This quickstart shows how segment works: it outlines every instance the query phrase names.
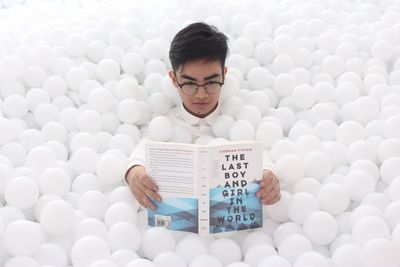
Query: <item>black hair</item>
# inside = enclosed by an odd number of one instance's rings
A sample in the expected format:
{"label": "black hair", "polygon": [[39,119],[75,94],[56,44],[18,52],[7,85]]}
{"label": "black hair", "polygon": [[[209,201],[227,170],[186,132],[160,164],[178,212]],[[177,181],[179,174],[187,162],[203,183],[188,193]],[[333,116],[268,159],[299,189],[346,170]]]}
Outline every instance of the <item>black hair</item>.
{"label": "black hair", "polygon": [[225,66],[225,61],[228,51],[228,43],[227,45],[228,38],[225,34],[221,32],[214,26],[201,22],[197,22],[189,25],[184,28],[177,33],[171,43],[169,54],[170,61],[173,69],[175,71],[184,64],[189,61],[198,59],[215,60],[219,60],[223,69]]}

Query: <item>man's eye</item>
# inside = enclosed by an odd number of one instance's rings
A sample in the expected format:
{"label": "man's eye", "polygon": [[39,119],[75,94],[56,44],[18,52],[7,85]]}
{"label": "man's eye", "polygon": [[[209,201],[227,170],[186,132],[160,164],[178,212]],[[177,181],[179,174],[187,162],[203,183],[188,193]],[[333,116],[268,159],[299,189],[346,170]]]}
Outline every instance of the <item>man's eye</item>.
{"label": "man's eye", "polygon": [[183,85],[187,88],[196,88],[197,86],[197,84],[190,82],[186,83]]}

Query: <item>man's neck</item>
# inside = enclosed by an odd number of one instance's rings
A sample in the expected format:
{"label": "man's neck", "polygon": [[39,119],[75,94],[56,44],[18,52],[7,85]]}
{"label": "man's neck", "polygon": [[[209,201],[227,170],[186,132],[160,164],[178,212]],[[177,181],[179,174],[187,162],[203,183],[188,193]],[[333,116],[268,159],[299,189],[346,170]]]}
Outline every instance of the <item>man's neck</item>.
{"label": "man's neck", "polygon": [[218,105],[218,101],[215,106],[215,107],[212,108],[208,113],[199,115],[200,114],[196,114],[189,110],[184,104],[183,102],[182,104],[186,111],[193,115],[194,116],[195,116],[199,118],[204,118],[208,116],[210,114],[215,111]]}

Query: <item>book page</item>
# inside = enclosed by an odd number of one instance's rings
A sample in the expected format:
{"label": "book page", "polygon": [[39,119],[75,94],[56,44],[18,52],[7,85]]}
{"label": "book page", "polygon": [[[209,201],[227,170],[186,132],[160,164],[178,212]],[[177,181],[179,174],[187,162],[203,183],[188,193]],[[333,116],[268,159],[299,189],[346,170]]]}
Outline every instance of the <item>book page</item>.
{"label": "book page", "polygon": [[199,171],[198,180],[198,188],[199,196],[198,200],[199,204],[199,235],[207,235],[209,232],[209,195],[210,169],[210,161],[209,157],[210,152],[210,148],[205,146],[200,146],[198,150],[197,159],[198,157],[198,173]]}
{"label": "book page", "polygon": [[197,180],[198,176],[196,167],[197,157],[197,146],[188,144],[153,142],[146,143],[146,170],[151,179],[158,185],[160,194],[163,200],[160,203],[153,200],[153,202],[156,206],[156,210],[148,209],[148,225],[162,227],[173,230],[197,233],[199,229],[198,222],[198,199]]}
{"label": "book page", "polygon": [[195,167],[196,159],[196,148],[197,147],[183,144],[149,142],[146,147],[146,169],[149,176],[158,186],[161,197],[193,197],[197,196],[196,176],[197,175]]}

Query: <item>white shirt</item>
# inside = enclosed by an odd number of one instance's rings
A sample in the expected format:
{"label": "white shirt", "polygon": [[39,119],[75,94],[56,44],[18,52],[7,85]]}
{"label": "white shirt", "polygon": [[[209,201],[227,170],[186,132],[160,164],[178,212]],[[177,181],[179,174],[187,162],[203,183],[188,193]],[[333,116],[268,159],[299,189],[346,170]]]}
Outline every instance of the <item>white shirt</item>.
{"label": "white shirt", "polygon": [[[196,138],[200,136],[205,135],[215,136],[212,131],[211,126],[215,120],[220,114],[220,110],[219,106],[211,113],[205,118],[200,118],[193,115],[186,110],[182,104],[171,110],[167,116],[170,120],[174,126],[180,126],[182,127],[192,134],[193,138]],[[141,138],[140,142],[136,145],[128,160],[128,169],[134,165],[145,165],[145,143],[152,140],[149,133],[148,126],[146,125],[141,128]]]}
{"label": "white shirt", "polygon": [[[205,118],[200,118],[195,116],[187,111],[182,104],[171,110],[167,116],[175,126],[180,126],[184,128],[190,132],[194,138],[204,135],[208,135],[216,137],[212,130],[212,125],[217,118],[221,115],[219,106],[211,113]],[[141,127],[141,135],[142,137],[140,141],[135,147],[128,160],[128,169],[135,165],[145,165],[145,143],[152,140],[149,133],[148,126],[146,125]],[[264,155],[263,159],[265,159],[263,163],[264,169],[272,169],[272,164],[267,155]]]}

